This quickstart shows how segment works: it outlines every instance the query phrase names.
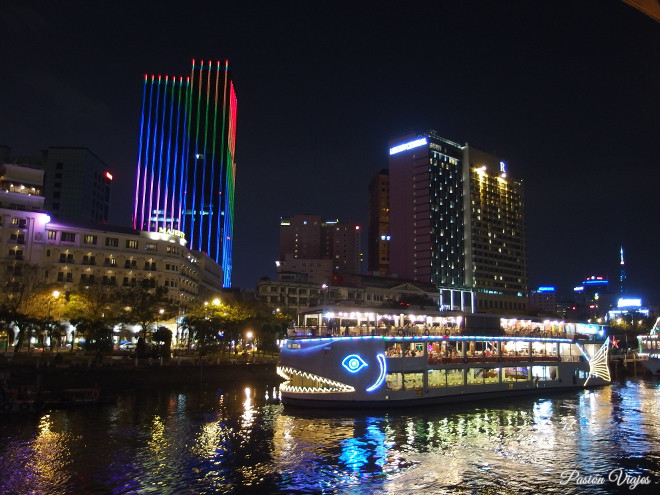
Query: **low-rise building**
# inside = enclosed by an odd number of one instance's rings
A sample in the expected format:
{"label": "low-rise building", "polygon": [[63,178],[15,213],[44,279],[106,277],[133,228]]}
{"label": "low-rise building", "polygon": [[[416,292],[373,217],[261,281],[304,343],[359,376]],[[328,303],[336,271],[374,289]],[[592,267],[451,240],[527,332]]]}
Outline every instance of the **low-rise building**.
{"label": "low-rise building", "polygon": [[276,280],[262,280],[257,283],[258,297],[275,310],[299,313],[312,307],[329,304],[346,305],[381,306],[419,308],[423,307],[459,311],[474,312],[476,306],[474,294],[468,290],[448,289],[440,289],[433,284],[388,278],[349,274],[334,274],[331,284],[310,283],[293,277],[280,277]]}

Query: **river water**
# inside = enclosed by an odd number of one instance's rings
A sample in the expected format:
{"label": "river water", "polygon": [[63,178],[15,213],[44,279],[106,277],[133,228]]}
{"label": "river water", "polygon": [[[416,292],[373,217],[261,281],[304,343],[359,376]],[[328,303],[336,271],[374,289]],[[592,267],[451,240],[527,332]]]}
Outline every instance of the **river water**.
{"label": "river water", "polygon": [[316,413],[291,411],[279,404],[277,389],[254,385],[240,389],[192,388],[141,390],[120,395],[116,404],[50,412],[34,418],[0,417],[0,494],[168,494],[267,493],[428,494],[438,493],[517,494],[554,493],[558,494],[657,493],[660,483],[660,381],[638,379],[591,391],[570,392],[546,397],[523,397],[465,405],[384,411]]}

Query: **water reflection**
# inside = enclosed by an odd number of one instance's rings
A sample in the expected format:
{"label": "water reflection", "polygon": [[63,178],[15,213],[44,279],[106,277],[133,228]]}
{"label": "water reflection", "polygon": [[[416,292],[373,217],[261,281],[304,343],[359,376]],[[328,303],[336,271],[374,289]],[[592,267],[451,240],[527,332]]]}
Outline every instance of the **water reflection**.
{"label": "water reflection", "polygon": [[313,413],[284,410],[278,401],[278,389],[253,386],[225,390],[161,391],[121,396],[116,406],[56,412],[33,420],[9,418],[0,426],[0,453],[4,466],[0,482],[0,493],[176,493],[500,493],[630,493],[629,488],[608,482],[604,485],[561,484],[561,473],[573,470],[588,476],[604,476],[617,467],[632,475],[649,477],[656,485],[660,480],[660,415],[658,408],[660,389],[657,381],[634,381],[594,391],[438,408],[359,414],[353,412]]}

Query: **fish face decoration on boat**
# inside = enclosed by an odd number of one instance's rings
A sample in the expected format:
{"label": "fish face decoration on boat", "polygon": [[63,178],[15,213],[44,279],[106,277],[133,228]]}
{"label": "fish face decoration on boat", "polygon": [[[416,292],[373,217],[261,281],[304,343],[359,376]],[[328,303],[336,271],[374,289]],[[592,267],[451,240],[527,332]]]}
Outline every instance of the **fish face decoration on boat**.
{"label": "fish face decoration on boat", "polygon": [[280,353],[280,361],[277,373],[286,380],[280,387],[281,391],[293,393],[316,394],[338,393],[343,394],[357,392],[373,392],[383,386],[387,372],[385,355],[382,351],[382,343],[374,342],[360,342],[359,352],[356,351],[355,338],[346,337],[333,339],[327,338],[303,340],[288,340]]}

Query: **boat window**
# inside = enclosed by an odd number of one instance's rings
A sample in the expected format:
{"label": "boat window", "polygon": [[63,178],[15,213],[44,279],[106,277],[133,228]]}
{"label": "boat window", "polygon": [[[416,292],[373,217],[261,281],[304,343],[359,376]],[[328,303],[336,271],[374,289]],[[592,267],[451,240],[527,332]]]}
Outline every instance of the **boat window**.
{"label": "boat window", "polygon": [[386,346],[386,357],[402,357],[403,353],[402,348],[402,344],[398,342],[394,343],[388,343]]}
{"label": "boat window", "polygon": [[447,386],[460,386],[464,385],[464,380],[463,369],[446,369],[447,379]]}
{"label": "boat window", "polygon": [[532,377],[536,380],[556,380],[558,376],[558,370],[557,366],[532,366]]}
{"label": "boat window", "polygon": [[499,368],[483,368],[484,383],[498,383],[499,381]]}
{"label": "boat window", "polygon": [[386,378],[386,389],[389,390],[395,390],[393,391],[401,390],[403,386],[403,380],[402,373],[387,373]]}
{"label": "boat window", "polygon": [[423,387],[423,373],[419,372],[414,373],[403,373],[403,381],[404,389],[409,390],[421,390]]}
{"label": "boat window", "polygon": [[494,383],[498,383],[499,379],[498,378],[499,372],[499,368],[469,368],[467,371],[467,384],[469,385],[473,384]]}
{"label": "boat window", "polygon": [[448,342],[433,342],[428,344],[427,351],[428,349],[428,360],[429,364],[438,364],[443,362],[443,360],[454,358],[459,358],[458,354],[456,350],[455,344]]}
{"label": "boat window", "polygon": [[578,378],[582,379],[586,379],[590,376],[588,371],[584,370],[577,370],[574,372],[577,377]]}
{"label": "boat window", "polygon": [[386,357],[422,357],[424,354],[424,344],[420,342],[394,342],[386,345]]}
{"label": "boat window", "polygon": [[469,368],[467,371],[467,385],[478,384],[483,384],[483,368]]}
{"label": "boat window", "polygon": [[511,382],[525,380],[529,379],[529,367],[507,367],[502,369],[502,381]]}
{"label": "boat window", "polygon": [[447,386],[446,370],[442,369],[438,370],[429,370],[427,373],[427,383],[430,388],[438,388]]}

